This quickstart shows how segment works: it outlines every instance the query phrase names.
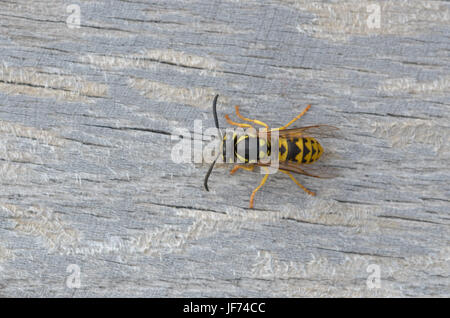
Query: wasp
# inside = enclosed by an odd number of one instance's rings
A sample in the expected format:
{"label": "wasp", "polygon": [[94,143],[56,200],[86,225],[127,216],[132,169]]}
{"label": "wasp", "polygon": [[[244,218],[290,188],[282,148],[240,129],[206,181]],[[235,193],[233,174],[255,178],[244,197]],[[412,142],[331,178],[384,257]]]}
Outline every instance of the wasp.
{"label": "wasp", "polygon": [[[245,133],[241,134],[234,133],[230,136],[222,136],[219,126],[216,107],[217,102],[219,95],[215,95],[213,102],[213,113],[215,125],[219,132],[221,137],[221,141],[220,150],[216,158],[209,167],[204,179],[204,189],[209,192],[208,183],[209,177],[217,160],[221,156],[224,162],[235,162],[239,161],[242,164],[236,164],[229,173],[232,175],[240,169],[251,171],[257,166],[265,170],[264,175],[260,183],[253,191],[250,197],[249,207],[254,208],[254,198],[257,192],[267,181],[269,174],[268,167],[271,165],[261,159],[268,159],[272,155],[272,151],[278,151],[279,171],[289,176],[292,181],[309,195],[315,196],[314,192],[309,190],[296,180],[291,172],[317,178],[330,178],[335,176],[322,170],[313,170],[308,167],[322,156],[324,149],[315,136],[332,136],[331,132],[338,129],[336,127],[327,125],[318,125],[287,129],[288,127],[298,120],[310,109],[311,105],[309,105],[298,115],[285,125],[281,127],[270,129],[267,124],[259,120],[246,118],[240,114],[239,106],[235,106],[236,114],[238,118],[247,123],[239,123],[232,121],[228,115],[225,116],[226,121],[231,125],[247,129]],[[271,139],[271,135],[275,130],[278,134],[278,149],[272,149]],[[231,147],[234,150],[231,156],[225,152]],[[260,130],[256,130],[252,124],[264,127]]]}

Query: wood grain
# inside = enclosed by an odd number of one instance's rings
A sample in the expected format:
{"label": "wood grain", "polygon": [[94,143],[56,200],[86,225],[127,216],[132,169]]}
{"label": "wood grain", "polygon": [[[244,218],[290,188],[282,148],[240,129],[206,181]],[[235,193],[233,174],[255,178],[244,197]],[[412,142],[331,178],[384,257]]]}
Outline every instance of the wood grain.
{"label": "wood grain", "polygon": [[[14,0],[0,3],[0,296],[43,297],[131,296],[146,297],[186,296],[191,297],[408,296],[450,297],[450,168],[450,54],[450,4],[443,1],[353,1],[203,1],[71,1]],[[170,156],[175,143],[170,134],[182,128],[194,133],[194,120],[201,120],[204,128],[213,126],[211,103],[214,94],[220,94],[218,109],[222,128],[228,127],[222,115],[231,114],[238,103],[244,116],[263,120],[273,127],[282,126],[311,103],[312,108],[296,125],[323,123],[341,127],[341,138],[323,141],[325,149],[334,155],[324,156],[324,163],[339,170],[340,176],[327,181],[299,176],[300,183],[317,192],[317,197],[308,197],[283,174],[273,175],[257,195],[255,210],[247,209],[250,194],[262,175],[244,171],[230,177],[228,167],[217,167],[210,178],[211,193],[201,189],[207,164],[175,163]],[[370,283],[379,270],[380,285]],[[77,28],[77,5],[81,24]]]}

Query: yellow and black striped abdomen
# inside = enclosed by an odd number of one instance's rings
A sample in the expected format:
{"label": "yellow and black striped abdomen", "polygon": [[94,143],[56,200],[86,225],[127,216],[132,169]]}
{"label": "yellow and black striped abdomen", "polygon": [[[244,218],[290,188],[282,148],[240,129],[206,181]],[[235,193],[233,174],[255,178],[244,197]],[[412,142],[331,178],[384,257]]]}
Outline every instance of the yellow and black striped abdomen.
{"label": "yellow and black striped abdomen", "polygon": [[279,143],[279,161],[289,161],[304,164],[309,164],[317,161],[322,154],[323,153],[323,149],[319,142],[315,138],[309,137],[303,137],[299,138],[280,138]]}

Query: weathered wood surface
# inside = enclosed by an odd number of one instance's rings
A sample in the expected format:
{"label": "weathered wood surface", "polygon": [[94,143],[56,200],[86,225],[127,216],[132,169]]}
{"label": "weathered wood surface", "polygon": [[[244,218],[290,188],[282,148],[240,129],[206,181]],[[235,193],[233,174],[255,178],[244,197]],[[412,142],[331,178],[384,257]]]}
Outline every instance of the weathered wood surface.
{"label": "weathered wood surface", "polygon": [[[71,1],[13,0],[0,3],[0,296],[148,296],[450,296],[449,200],[450,70],[450,3],[441,1],[231,1],[76,1],[80,11],[80,28],[76,28],[78,12]],[[341,127],[342,139],[324,144],[338,155],[328,157],[330,164],[339,167],[341,176],[330,181],[299,177],[301,182],[318,193],[315,198],[305,195],[284,175],[274,175],[256,197],[256,210],[247,209],[249,196],[262,175],[243,171],[230,178],[227,169],[216,169],[210,179],[211,193],[202,190],[202,180],[208,165],[173,163],[169,157],[174,143],[168,134],[181,127],[193,131],[194,119],[203,120],[204,128],[212,126],[211,101],[216,92],[222,96],[218,107],[222,127],[227,127],[222,115],[233,112],[233,105],[239,104],[244,115],[265,120],[273,127],[286,123],[309,103],[314,106],[297,125],[325,123]],[[369,283],[379,269],[380,289]],[[77,286],[77,267],[81,285]]]}

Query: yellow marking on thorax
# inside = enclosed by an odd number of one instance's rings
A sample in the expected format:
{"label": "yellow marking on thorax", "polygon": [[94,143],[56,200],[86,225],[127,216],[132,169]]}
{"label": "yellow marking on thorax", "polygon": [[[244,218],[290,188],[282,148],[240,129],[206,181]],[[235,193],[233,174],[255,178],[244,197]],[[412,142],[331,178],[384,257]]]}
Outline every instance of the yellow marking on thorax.
{"label": "yellow marking on thorax", "polygon": [[236,150],[236,156],[238,160],[238,162],[245,163],[246,161],[245,157],[241,156],[241,155],[238,151],[241,142],[244,143],[245,143],[245,139],[249,137],[247,135],[243,135],[239,137],[238,138],[236,143],[236,147],[235,152]]}
{"label": "yellow marking on thorax", "polygon": [[243,135],[239,137],[237,141],[237,145],[238,144],[241,142],[245,141],[246,137],[247,138],[249,137],[247,135]]}
{"label": "yellow marking on thorax", "polygon": [[[259,150],[260,148],[259,154],[259,158],[262,159],[266,158],[268,156],[267,149],[266,141],[262,138],[259,138]],[[260,150],[262,149],[266,149],[266,151]]]}

